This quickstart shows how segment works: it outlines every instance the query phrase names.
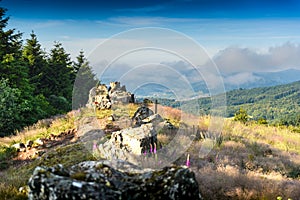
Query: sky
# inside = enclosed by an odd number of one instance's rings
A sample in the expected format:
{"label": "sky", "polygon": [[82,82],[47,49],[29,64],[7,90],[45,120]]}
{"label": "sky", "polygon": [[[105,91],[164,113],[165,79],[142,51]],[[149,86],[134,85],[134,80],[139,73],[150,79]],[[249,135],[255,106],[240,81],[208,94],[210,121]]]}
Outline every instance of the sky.
{"label": "sky", "polygon": [[[245,73],[264,71],[278,71],[292,68],[300,70],[300,1],[296,0],[168,0],[130,0],[126,1],[122,0],[97,1],[87,0],[83,1],[69,0],[2,0],[0,6],[7,8],[7,14],[10,18],[9,27],[24,33],[24,39],[28,38],[32,30],[36,33],[41,44],[47,50],[51,49],[55,40],[61,42],[72,58],[76,57],[81,49],[89,56],[105,41],[131,29],[147,27],[157,27],[172,30],[198,43],[215,63],[223,74],[232,74],[241,73],[241,79],[245,79]],[[125,41],[123,37],[118,39],[113,48],[121,48],[128,43],[144,43],[133,39]],[[188,52],[193,53],[189,47],[183,47]],[[171,58],[164,61],[172,62]],[[184,42],[177,45],[184,46]],[[171,48],[171,43],[170,39],[169,47]]]}

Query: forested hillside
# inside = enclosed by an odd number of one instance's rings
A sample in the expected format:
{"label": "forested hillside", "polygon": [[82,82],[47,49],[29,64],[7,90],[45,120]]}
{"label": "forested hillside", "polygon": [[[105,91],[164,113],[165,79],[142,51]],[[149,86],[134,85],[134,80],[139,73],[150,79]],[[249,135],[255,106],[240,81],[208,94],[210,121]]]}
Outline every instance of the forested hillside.
{"label": "forested hillside", "polygon": [[[293,83],[284,85],[269,87],[258,88],[250,89],[240,89],[231,91],[226,93],[227,111],[226,117],[233,117],[236,112],[242,107],[253,120],[266,119],[269,123],[273,123],[285,125],[300,125],[300,81],[298,81]],[[197,100],[193,100],[186,102],[180,102],[173,100],[163,99],[159,99],[160,103],[168,106],[177,107],[181,106],[185,110],[187,110],[193,113],[200,111],[196,114],[209,114],[211,106],[211,97],[201,98]],[[198,103],[199,109],[195,109]],[[195,104],[195,107],[190,106]]]}
{"label": "forested hillside", "polygon": [[[92,87],[97,83],[97,81],[84,55],[82,50],[74,63],[68,54],[65,50],[60,42],[55,42],[49,53],[45,52],[38,40],[36,35],[33,31],[30,38],[23,41],[22,34],[14,29],[7,29],[9,18],[5,16],[6,9],[0,7],[0,137],[10,135],[23,128],[36,122],[36,121],[53,115],[65,113],[71,109],[72,105],[72,98],[73,86],[77,73],[81,73],[80,75],[81,79],[90,80],[85,82],[87,88]],[[78,92],[75,87],[73,92]]]}

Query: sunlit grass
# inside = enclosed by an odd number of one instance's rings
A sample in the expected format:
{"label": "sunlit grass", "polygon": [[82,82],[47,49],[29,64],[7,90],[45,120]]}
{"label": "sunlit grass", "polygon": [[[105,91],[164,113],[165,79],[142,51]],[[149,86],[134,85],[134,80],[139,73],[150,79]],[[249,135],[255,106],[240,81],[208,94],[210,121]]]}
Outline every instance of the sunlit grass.
{"label": "sunlit grass", "polygon": [[[176,161],[176,164],[184,165],[188,153],[191,158],[191,168],[196,174],[200,190],[204,197],[215,199],[222,199],[226,198],[235,199],[276,199],[279,195],[285,199],[289,198],[296,199],[300,196],[300,133],[294,131],[290,128],[262,125],[252,122],[245,124],[225,118],[222,131],[223,141],[219,146],[215,146],[210,153],[203,158],[199,158],[199,150],[202,144],[202,140],[193,142],[188,148],[186,152]],[[26,165],[15,167],[12,166],[1,173],[2,179],[0,182],[0,197],[4,197],[7,199],[25,199],[26,196],[18,191],[18,188],[27,184],[28,179],[32,173],[35,167],[40,165],[51,166],[60,163],[66,166],[70,166],[82,161],[95,159],[83,143],[76,143],[58,147],[49,151],[40,158]],[[70,129],[76,128],[76,121],[86,117],[94,117],[98,120],[106,121],[112,115],[118,119],[125,118],[131,118],[140,105],[132,104],[126,105],[116,105],[110,110],[102,110],[96,111],[85,109],[70,112],[68,115],[52,120],[49,127],[42,125],[37,125],[25,129],[14,136],[2,138],[0,140],[0,156],[1,160],[8,159],[14,152],[10,151],[9,146],[16,142],[25,142],[30,139],[34,139],[40,137],[47,137],[51,134],[58,134]],[[184,122],[190,128],[194,125],[204,131],[209,129],[211,122],[216,119],[209,116],[196,116],[183,113],[182,111],[158,105],[158,112],[163,118],[167,119],[177,127]],[[177,131],[171,130],[164,130],[158,134],[158,139],[163,147],[168,145],[174,138]],[[154,105],[149,106],[154,112]],[[113,124],[118,122],[108,122]],[[180,140],[184,144],[184,139]]]}

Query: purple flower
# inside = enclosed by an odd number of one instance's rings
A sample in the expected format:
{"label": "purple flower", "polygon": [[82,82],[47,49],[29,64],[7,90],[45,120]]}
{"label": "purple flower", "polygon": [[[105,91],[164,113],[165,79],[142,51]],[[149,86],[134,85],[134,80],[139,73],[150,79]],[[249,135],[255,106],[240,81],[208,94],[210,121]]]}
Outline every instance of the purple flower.
{"label": "purple flower", "polygon": [[93,147],[93,151],[96,151],[97,149],[97,144],[94,140]]}
{"label": "purple flower", "polygon": [[153,153],[156,154],[156,143],[154,143],[154,148]]}
{"label": "purple flower", "polygon": [[150,144],[150,153],[152,153],[153,149],[152,148],[152,144]]}

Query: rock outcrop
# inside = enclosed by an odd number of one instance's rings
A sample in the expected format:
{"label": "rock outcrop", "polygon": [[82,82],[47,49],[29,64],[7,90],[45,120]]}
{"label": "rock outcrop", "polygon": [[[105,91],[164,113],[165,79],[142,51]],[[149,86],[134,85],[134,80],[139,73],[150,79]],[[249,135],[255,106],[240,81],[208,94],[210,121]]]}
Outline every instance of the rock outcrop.
{"label": "rock outcrop", "polygon": [[111,82],[109,88],[104,84],[101,84],[96,87],[94,87],[90,90],[89,95],[89,100],[87,106],[88,107],[95,108],[100,110],[105,109],[110,109],[112,105],[112,104],[125,103],[134,103],[134,95],[126,91],[126,87],[120,85],[120,82]]}
{"label": "rock outcrop", "polygon": [[[160,170],[140,169],[136,166],[124,161],[115,161],[114,163],[107,161],[86,161],[73,166],[69,169],[65,169],[61,164],[54,167],[37,167],[29,181],[29,200],[43,200],[50,199],[54,200],[61,199],[144,199],[191,199],[195,200],[202,199],[199,191],[199,187],[195,177],[194,173],[187,168],[175,166],[166,167]],[[131,168],[132,172],[124,172],[121,168]]]}
{"label": "rock outcrop", "polygon": [[100,157],[110,160],[120,159],[131,162],[131,163],[138,164],[138,161],[141,155],[146,152],[149,153],[150,149],[157,145],[157,134],[154,128],[152,123],[147,123],[149,124],[144,124],[139,127],[125,129],[118,131],[112,133],[110,140],[98,146]]}
{"label": "rock outcrop", "polygon": [[[88,149],[91,149],[95,158],[102,158],[98,161],[88,161],[77,164],[67,169],[61,165],[57,165],[53,167],[37,167],[35,170],[28,183],[29,187],[29,200],[46,199],[51,199],[55,200],[62,199],[202,199],[199,191],[199,187],[193,172],[187,167],[170,165],[164,154],[161,157],[157,150],[164,152],[157,139],[157,133],[161,128],[165,128],[169,129],[167,122],[158,114],[156,114],[144,104],[135,112],[132,120],[132,127],[127,128],[120,130],[112,130],[110,134],[105,136],[105,131],[93,128],[93,120],[87,120],[88,124],[82,133],[79,131],[77,132],[81,139]],[[100,86],[98,94],[93,99],[110,97],[109,101],[123,101],[117,98],[112,95],[121,90],[126,91],[125,87],[120,88],[119,84],[115,83],[111,85],[112,89],[106,90],[104,86]]]}
{"label": "rock outcrop", "polygon": [[154,113],[153,111],[146,106],[146,104],[142,104],[141,107],[138,108],[134,114],[132,118],[132,123],[133,121],[134,126],[139,126],[145,123],[146,123],[148,122],[143,122],[143,120],[153,115]]}

